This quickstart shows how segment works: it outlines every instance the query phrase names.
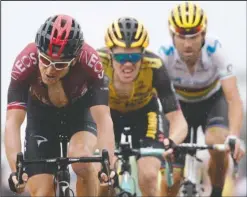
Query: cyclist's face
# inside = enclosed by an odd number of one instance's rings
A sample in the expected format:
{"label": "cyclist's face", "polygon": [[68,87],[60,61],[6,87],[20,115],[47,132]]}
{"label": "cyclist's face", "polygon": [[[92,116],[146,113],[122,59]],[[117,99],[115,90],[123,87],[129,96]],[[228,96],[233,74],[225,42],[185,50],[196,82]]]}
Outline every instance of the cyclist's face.
{"label": "cyclist's face", "polygon": [[179,55],[184,62],[185,60],[185,63],[195,62],[198,58],[200,53],[202,44],[204,37],[202,33],[200,33],[192,37],[185,37],[181,35],[174,35],[174,43],[179,54]]}
{"label": "cyclist's face", "polygon": [[[39,56],[39,69],[41,74],[42,80],[45,84],[50,85],[54,84],[57,82],[68,73],[69,69],[69,67],[75,63],[75,60],[60,60],[58,59],[54,60],[44,54],[40,53]],[[53,64],[54,63],[56,64]]]}
{"label": "cyclist's face", "polygon": [[112,49],[112,60],[113,64],[114,74],[116,74],[118,79],[123,83],[129,83],[133,81],[137,76],[140,68],[142,56],[142,49],[140,48],[128,48],[116,47]]}

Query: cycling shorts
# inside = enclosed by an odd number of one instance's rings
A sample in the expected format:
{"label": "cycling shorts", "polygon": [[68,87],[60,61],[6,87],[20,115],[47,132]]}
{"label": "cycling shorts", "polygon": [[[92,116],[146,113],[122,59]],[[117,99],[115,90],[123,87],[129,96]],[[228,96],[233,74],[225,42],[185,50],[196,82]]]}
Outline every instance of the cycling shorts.
{"label": "cycling shorts", "polygon": [[[199,126],[201,126],[204,133],[208,128],[213,127],[220,127],[228,129],[228,105],[223,92],[221,88],[219,91],[218,91],[208,99],[206,100],[195,103],[187,103],[180,101],[181,110],[182,110],[189,127],[189,135],[186,137],[185,142],[190,142],[190,131],[192,127],[195,131],[196,131]],[[196,139],[197,135],[196,136],[197,132],[195,132],[194,131],[194,139]]]}
{"label": "cycling shorts", "polygon": [[[151,101],[144,107],[138,110],[130,112],[125,113],[121,113],[115,110],[111,110],[111,114],[114,125],[116,147],[118,147],[121,139],[121,134],[124,130],[124,127],[130,127],[130,132],[132,139],[132,148],[143,148],[147,147],[160,148],[164,148],[163,142],[164,138],[169,135],[169,121],[164,115],[163,111],[159,109],[159,105],[157,97],[153,97]],[[158,158],[164,163],[164,158],[160,157]],[[139,142],[142,141],[142,143]],[[174,162],[177,163],[177,161]]]}
{"label": "cycling shorts", "polygon": [[[194,103],[188,103],[181,101],[180,102],[180,106],[184,116],[188,124],[188,134],[184,141],[184,143],[190,143],[191,134],[191,130],[193,127],[194,132],[193,139],[193,143],[196,143],[197,136],[197,132],[196,132],[199,126],[201,126],[204,133],[208,128],[213,127],[219,127],[228,128],[228,106],[224,95],[222,89],[220,89],[220,90],[210,97],[209,99]],[[178,156],[182,168],[185,164],[185,155],[184,155],[177,153],[177,158]]]}
{"label": "cycling shorts", "polygon": [[[92,132],[96,137],[96,125],[92,118],[88,107],[85,107],[89,97],[85,96],[78,100],[74,103],[65,107],[59,108],[54,107],[46,105],[29,97],[28,101],[27,112],[27,124],[26,129],[25,144],[24,157],[31,160],[36,159],[60,157],[60,149],[59,136],[60,134],[65,135],[70,139],[76,132],[83,131]],[[57,170],[57,166],[52,164],[29,164],[25,170],[30,178],[33,175],[46,173],[50,174],[54,174]]]}

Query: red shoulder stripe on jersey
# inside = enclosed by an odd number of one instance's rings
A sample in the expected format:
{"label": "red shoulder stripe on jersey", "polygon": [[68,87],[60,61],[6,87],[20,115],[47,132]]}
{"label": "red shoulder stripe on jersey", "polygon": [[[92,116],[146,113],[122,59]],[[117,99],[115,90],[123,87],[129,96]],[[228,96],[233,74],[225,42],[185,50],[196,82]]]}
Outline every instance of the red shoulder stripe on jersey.
{"label": "red shoulder stripe on jersey", "polygon": [[7,110],[14,109],[24,109],[25,111],[26,107],[26,103],[22,102],[12,102],[8,104],[7,109]]}

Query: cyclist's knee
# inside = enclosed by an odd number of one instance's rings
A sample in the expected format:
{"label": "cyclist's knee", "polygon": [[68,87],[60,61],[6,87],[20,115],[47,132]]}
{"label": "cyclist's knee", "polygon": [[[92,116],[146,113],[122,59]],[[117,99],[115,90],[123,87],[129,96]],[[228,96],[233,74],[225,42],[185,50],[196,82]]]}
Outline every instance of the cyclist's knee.
{"label": "cyclist's knee", "polygon": [[[181,168],[176,168],[178,167],[174,168],[173,169],[173,178],[174,184],[179,183],[180,183],[183,177],[183,169]],[[166,185],[166,180],[165,176],[166,178],[165,173],[166,173],[165,169],[163,169],[161,174],[162,176],[162,181],[165,182]]]}
{"label": "cyclist's knee", "polygon": [[140,185],[147,185],[151,186],[152,185],[157,184],[157,182],[160,166],[160,162],[157,158],[151,157],[143,157],[145,158],[140,158],[138,162],[138,177]]}
{"label": "cyclist's knee", "polygon": [[220,144],[224,143],[226,138],[228,134],[228,130],[226,128],[218,127],[214,126],[216,127],[210,127],[206,130],[205,137],[206,144],[210,145],[215,144]]}
{"label": "cyclist's knee", "polygon": [[40,175],[35,175],[31,177],[28,179],[27,188],[29,192],[32,197],[41,197],[39,196],[46,197],[50,197],[55,196],[54,185],[53,180],[53,176],[48,174],[38,174]]}
{"label": "cyclist's knee", "polygon": [[[75,144],[72,146],[70,146],[69,151],[69,156],[72,157],[87,157],[92,156],[91,149],[86,146],[82,144]],[[77,175],[82,176],[88,176],[92,171],[93,167],[93,163],[89,163],[89,162],[87,163],[76,163],[72,164],[72,168]]]}
{"label": "cyclist's knee", "polygon": [[173,171],[173,175],[174,183],[180,183],[181,179],[182,181],[183,176],[183,172],[182,168],[174,168]]}

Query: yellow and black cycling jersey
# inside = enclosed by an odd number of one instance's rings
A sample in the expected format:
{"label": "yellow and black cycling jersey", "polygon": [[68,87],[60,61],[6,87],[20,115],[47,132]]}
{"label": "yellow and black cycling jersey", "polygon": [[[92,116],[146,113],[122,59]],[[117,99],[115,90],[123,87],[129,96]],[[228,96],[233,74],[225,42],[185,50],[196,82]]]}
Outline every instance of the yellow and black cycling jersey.
{"label": "yellow and black cycling jersey", "polygon": [[104,71],[105,75],[109,78],[109,105],[111,109],[124,113],[136,110],[142,108],[148,104],[154,96],[158,96],[161,102],[163,108],[164,114],[178,109],[178,103],[176,99],[168,73],[165,67],[163,62],[159,56],[150,51],[145,51],[143,55],[142,61],[138,75],[134,82],[131,94],[128,98],[123,98],[118,96],[113,84],[113,70],[111,57],[110,52],[108,48],[102,48],[97,50],[101,60],[104,67]]}

